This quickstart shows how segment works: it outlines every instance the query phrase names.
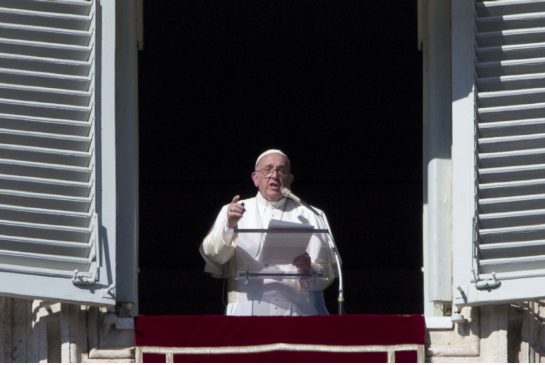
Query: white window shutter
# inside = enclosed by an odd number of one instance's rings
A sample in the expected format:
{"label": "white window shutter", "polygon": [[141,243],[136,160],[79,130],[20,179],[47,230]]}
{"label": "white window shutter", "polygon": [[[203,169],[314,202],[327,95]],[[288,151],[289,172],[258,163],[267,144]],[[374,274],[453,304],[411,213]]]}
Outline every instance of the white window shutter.
{"label": "white window shutter", "polygon": [[97,174],[96,169],[95,91],[96,5],[94,0],[0,0],[0,279],[0,293],[6,295],[80,302],[114,304],[112,279],[99,274],[106,256],[101,252],[95,195]]}
{"label": "white window shutter", "polygon": [[[469,145],[473,145],[473,174],[471,166],[467,166],[467,175],[474,179],[474,209],[471,220],[464,223],[472,225],[471,248],[459,242],[454,242],[455,263],[457,255],[471,256],[470,260],[460,259],[462,274],[455,278],[455,294],[458,304],[480,304],[540,298],[545,297],[545,0],[497,0],[493,1],[477,1],[472,4],[473,20],[474,73],[473,88],[474,111],[473,140]],[[456,48],[453,48],[453,61],[456,57]]]}

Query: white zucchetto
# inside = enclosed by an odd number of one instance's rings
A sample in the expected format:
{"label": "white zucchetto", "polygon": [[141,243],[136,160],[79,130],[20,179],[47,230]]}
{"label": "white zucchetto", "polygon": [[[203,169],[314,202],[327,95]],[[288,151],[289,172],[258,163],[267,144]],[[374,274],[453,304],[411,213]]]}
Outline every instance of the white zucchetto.
{"label": "white zucchetto", "polygon": [[256,160],[255,166],[256,170],[259,162],[264,156],[275,153],[275,154],[279,154],[283,156],[287,159],[289,160],[288,156],[285,153],[278,149],[269,149],[259,155]]}

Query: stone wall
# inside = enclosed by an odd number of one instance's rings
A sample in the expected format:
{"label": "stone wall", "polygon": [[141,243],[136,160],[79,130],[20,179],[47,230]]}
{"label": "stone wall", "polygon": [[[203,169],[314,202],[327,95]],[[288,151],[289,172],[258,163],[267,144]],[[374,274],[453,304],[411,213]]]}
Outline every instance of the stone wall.
{"label": "stone wall", "polygon": [[461,312],[463,319],[453,325],[452,329],[428,330],[426,347],[427,353],[427,362],[470,362],[474,363],[481,362],[545,362],[545,302],[533,301],[523,303],[463,308]]}
{"label": "stone wall", "polygon": [[128,317],[124,318],[106,308],[32,300],[0,297],[0,362],[121,362],[134,362],[134,334],[132,318]]}

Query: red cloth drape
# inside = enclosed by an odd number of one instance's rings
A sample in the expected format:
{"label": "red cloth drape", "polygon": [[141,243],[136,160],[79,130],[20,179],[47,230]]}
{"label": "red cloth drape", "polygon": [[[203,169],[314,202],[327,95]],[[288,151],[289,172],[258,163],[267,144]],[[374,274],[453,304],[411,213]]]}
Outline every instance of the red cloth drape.
{"label": "red cloth drape", "polygon": [[[185,347],[230,347],[260,345],[280,343],[296,344],[349,346],[354,345],[379,345],[424,344],[425,334],[424,318],[420,315],[342,315],[299,317],[237,317],[217,315],[204,315],[200,316],[139,316],[135,320],[136,346]],[[242,353],[217,355],[203,354],[189,354],[175,355],[174,360],[178,362],[311,362],[382,362],[386,360],[386,353],[350,353],[311,351],[274,351],[250,354]],[[413,350],[396,353],[396,360],[416,362],[416,354]],[[164,355],[144,355],[144,361],[164,362]]]}

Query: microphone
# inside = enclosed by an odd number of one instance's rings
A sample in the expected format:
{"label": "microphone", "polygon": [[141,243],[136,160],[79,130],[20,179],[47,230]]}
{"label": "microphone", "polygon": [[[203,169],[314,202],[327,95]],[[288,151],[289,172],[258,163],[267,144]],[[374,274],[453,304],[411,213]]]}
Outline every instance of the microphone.
{"label": "microphone", "polygon": [[281,192],[284,197],[289,198],[312,211],[318,218],[322,222],[323,226],[327,228],[329,232],[329,238],[328,242],[329,246],[335,257],[338,274],[339,283],[338,294],[338,314],[340,315],[344,314],[344,290],[343,277],[341,265],[341,259],[339,254],[337,248],[333,235],[330,229],[328,224],[322,215],[316,211],[313,207],[294,194],[289,188],[281,187]]}
{"label": "microphone", "polygon": [[299,204],[307,208],[313,212],[316,215],[320,216],[320,214],[309,204],[304,201],[293,193],[289,188],[283,187],[281,190],[282,195],[287,198],[289,198],[293,200]]}

